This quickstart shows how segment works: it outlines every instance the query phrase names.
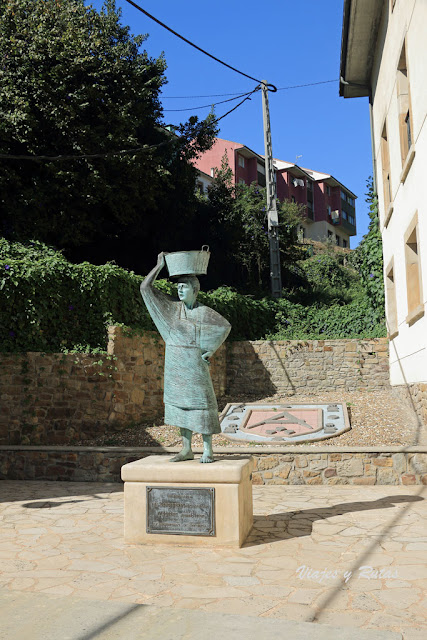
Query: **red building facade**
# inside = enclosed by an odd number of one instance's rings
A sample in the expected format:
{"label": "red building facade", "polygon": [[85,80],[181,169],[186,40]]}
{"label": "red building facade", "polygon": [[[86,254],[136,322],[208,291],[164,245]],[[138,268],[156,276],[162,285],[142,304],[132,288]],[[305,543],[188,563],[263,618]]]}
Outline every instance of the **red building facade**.
{"label": "red building facade", "polygon": [[[275,159],[277,196],[280,201],[289,200],[302,204],[307,208],[301,227],[303,237],[314,240],[324,241],[331,237],[340,247],[350,248],[350,237],[356,235],[355,195],[346,187],[331,175],[300,167],[295,164]],[[226,156],[236,184],[250,184],[254,181],[265,187],[265,164],[264,157],[257,154],[247,147],[239,143],[217,138],[212,148],[201,156],[194,164],[199,170],[212,177],[221,166],[222,159]]]}

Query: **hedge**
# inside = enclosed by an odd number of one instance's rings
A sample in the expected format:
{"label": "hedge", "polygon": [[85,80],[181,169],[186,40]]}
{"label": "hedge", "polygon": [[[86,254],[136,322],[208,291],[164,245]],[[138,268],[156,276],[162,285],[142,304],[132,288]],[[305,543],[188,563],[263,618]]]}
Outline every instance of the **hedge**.
{"label": "hedge", "polygon": [[[54,352],[70,350],[89,351],[106,349],[106,326],[113,324],[123,324],[139,331],[154,330],[153,325],[139,292],[143,277],[111,263],[99,266],[88,263],[71,264],[57,251],[36,242],[26,246],[0,239],[0,350],[4,352],[17,351],[35,351]],[[231,339],[238,340],[271,337],[286,339],[357,337],[374,337],[385,334],[383,324],[377,320],[366,299],[346,305],[308,307],[290,302],[286,299],[274,300],[270,298],[256,299],[241,294],[226,286],[209,293],[200,293],[199,300],[215,309],[232,323]],[[169,293],[174,293],[174,285],[161,279],[156,286]]]}

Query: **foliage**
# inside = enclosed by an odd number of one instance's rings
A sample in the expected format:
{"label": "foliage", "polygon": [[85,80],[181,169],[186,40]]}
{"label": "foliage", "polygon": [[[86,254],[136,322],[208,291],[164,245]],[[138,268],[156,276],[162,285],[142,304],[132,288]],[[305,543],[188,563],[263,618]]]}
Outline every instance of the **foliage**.
{"label": "foliage", "polygon": [[382,318],[384,314],[385,296],[384,292],[382,238],[379,223],[377,195],[373,192],[373,182],[371,176],[367,181],[367,185],[366,202],[370,205],[369,212],[370,222],[368,232],[363,238],[361,242],[352,255],[352,263],[359,273],[362,285],[370,302],[378,317]]}
{"label": "foliage", "polygon": [[[234,212],[234,219],[241,229],[240,241],[236,258],[243,265],[249,281],[260,286],[269,286],[270,272],[270,261],[265,188],[259,187],[255,182],[250,185],[237,185]],[[282,266],[295,261],[301,256],[296,243],[297,239],[297,226],[301,219],[304,207],[296,203],[277,201],[279,225],[279,242]]]}
{"label": "foliage", "polygon": [[312,285],[326,287],[339,287],[346,289],[354,281],[354,277],[350,270],[342,265],[340,258],[336,253],[324,253],[309,258],[299,263],[307,279],[308,283]]}
{"label": "foliage", "polygon": [[0,3],[0,55],[2,62],[0,73],[0,152],[9,155],[65,155],[100,154],[144,147],[143,151],[100,157],[37,162],[18,159],[0,159],[0,185],[2,216],[0,232],[11,240],[37,239],[66,249],[66,255],[76,260],[89,259],[98,263],[114,257],[127,265],[132,254],[144,270],[146,252],[141,256],[141,245],[148,242],[172,251],[169,228],[174,223],[176,243],[182,242],[188,224],[194,216],[196,203],[194,192],[196,171],[189,161],[211,145],[217,129],[212,115],[201,123],[195,116],[171,133],[161,126],[162,111],[158,93],[166,82],[164,57],[152,58],[141,47],[148,36],[133,36],[127,26],[123,26],[114,0],[107,0],[102,11],[98,12],[82,0],[8,0]]}
{"label": "foliage", "polygon": [[386,335],[384,322],[379,320],[368,299],[363,295],[348,304],[316,305],[308,307],[282,299],[277,301],[278,310],[275,319],[275,330],[266,336],[270,339],[288,340],[293,339],[324,339],[381,337]]}
{"label": "foliage", "polygon": [[[100,266],[87,263],[71,264],[58,252],[40,243],[35,242],[26,246],[1,239],[0,244],[0,351],[77,351],[81,352],[106,349],[106,327],[110,324],[123,324],[139,332],[155,329],[139,294],[142,277],[110,263]],[[367,298],[363,294],[349,304],[317,305],[305,306],[285,298],[277,300],[266,297],[259,299],[239,293],[228,287],[221,287],[211,292],[200,294],[200,301],[215,309],[232,323],[231,339],[261,339],[266,338],[295,339],[353,337],[374,337],[385,334],[383,324],[379,322]],[[166,293],[175,294],[175,287],[169,281],[158,281],[157,286]]]}
{"label": "foliage", "polygon": [[[216,255],[220,255],[224,264],[224,272],[217,270],[217,277],[209,282],[212,287],[224,282],[244,290],[257,292],[270,290],[270,262],[268,229],[266,207],[266,190],[255,183],[248,185],[234,185],[226,154],[223,156],[220,170],[216,171],[215,179],[208,191],[208,195],[200,201],[200,225],[205,242],[209,244]],[[288,282],[291,267],[304,253],[297,242],[297,228],[302,216],[304,206],[286,201],[278,203],[279,231],[279,241],[284,283]]]}

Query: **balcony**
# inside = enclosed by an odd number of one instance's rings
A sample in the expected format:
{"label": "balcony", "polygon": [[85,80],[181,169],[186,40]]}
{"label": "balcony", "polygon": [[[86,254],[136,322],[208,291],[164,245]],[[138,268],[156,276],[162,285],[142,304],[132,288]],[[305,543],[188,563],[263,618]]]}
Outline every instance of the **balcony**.
{"label": "balcony", "polygon": [[356,235],[356,226],[352,224],[346,220],[342,217],[341,220],[341,226],[343,230],[347,232],[350,236]]}

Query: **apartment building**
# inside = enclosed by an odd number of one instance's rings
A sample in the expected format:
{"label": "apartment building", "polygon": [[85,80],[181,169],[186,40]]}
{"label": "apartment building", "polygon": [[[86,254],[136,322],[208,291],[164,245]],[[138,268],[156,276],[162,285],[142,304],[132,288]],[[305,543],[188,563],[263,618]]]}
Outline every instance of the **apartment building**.
{"label": "apartment building", "polygon": [[[296,164],[274,159],[277,195],[280,200],[288,200],[305,205],[305,216],[301,225],[301,233],[304,238],[321,241],[331,238],[339,247],[350,248],[350,237],[356,235],[355,194],[331,175],[300,167]],[[195,163],[197,169],[214,178],[215,171],[220,168],[223,157],[226,156],[236,184],[250,184],[256,181],[261,187],[266,185],[264,157],[256,153],[246,146],[240,143],[217,138],[212,148],[203,154]]]}
{"label": "apartment building", "polygon": [[387,324],[391,342],[390,355],[390,375],[392,385],[408,385],[412,390],[418,409],[427,423],[427,319],[425,312],[427,293],[427,205],[424,193],[424,183],[427,164],[427,36],[427,0],[345,0],[342,37],[340,94],[346,98],[369,96],[374,167],[379,203],[379,213],[383,244]]}

